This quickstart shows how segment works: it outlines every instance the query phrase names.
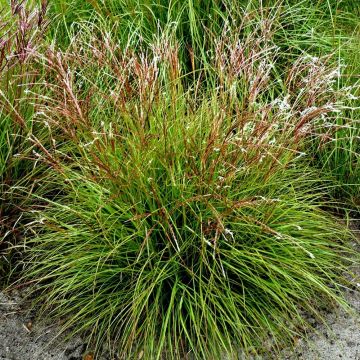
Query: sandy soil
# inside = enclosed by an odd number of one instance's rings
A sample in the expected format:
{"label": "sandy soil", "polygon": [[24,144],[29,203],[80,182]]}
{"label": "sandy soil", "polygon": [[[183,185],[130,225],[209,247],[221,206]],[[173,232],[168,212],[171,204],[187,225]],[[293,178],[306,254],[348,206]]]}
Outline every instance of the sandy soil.
{"label": "sandy soil", "polygon": [[35,360],[75,360],[82,359],[82,355],[84,350],[84,346],[80,338],[76,338],[65,342],[56,338],[60,328],[60,324],[54,324],[50,326],[35,322],[33,314],[26,311],[27,306],[24,302],[20,295],[14,293],[10,296],[0,292],[0,360],[18,360],[22,359]]}
{"label": "sandy soil", "polygon": [[[354,314],[350,315],[343,311],[333,312],[326,315],[327,326],[321,325],[316,327],[316,332],[310,335],[308,341],[300,343],[297,347],[294,352],[290,353],[284,352],[282,359],[291,360],[299,359],[304,360],[360,360],[360,291],[349,291],[345,294],[347,299],[354,309]],[[360,282],[359,275],[355,281]],[[356,273],[360,274],[360,270]]]}

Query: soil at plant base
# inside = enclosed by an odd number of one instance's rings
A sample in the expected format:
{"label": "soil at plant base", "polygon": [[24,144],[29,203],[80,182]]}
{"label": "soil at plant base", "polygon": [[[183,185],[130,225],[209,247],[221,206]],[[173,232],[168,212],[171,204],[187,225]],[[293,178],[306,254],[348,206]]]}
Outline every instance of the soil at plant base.
{"label": "soil at plant base", "polygon": [[294,360],[298,359],[305,360],[360,360],[360,267],[356,272],[357,276],[354,280],[354,290],[346,290],[346,298],[349,303],[354,309],[354,313],[350,314],[340,310],[327,313],[325,317],[327,326],[314,323],[315,330],[306,341],[300,341],[293,352],[284,351],[281,360]]}
{"label": "soil at plant base", "polygon": [[34,312],[28,312],[29,306],[28,302],[24,300],[22,292],[16,292],[12,291],[11,294],[0,292],[0,360],[18,360],[22,359],[35,360],[73,360],[81,359],[84,351],[84,345],[80,338],[75,338],[65,341],[63,337],[57,337],[61,328],[61,324],[55,324],[49,325],[35,320]]}

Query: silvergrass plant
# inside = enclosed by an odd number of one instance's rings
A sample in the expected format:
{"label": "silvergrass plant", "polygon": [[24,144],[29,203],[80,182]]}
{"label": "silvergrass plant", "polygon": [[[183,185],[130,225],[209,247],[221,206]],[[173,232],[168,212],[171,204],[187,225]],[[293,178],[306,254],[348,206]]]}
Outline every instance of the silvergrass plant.
{"label": "silvergrass plant", "polygon": [[333,86],[339,72],[332,67],[329,57],[319,58],[300,56],[288,67],[278,66],[278,48],[274,44],[271,18],[251,33],[246,31],[250,17],[237,27],[227,28],[214,41],[214,52],[208,69],[214,88],[198,78],[190,88],[184,87],[177,39],[166,32],[139,52],[121,45],[107,33],[97,36],[98,28],[82,25],[66,51],[51,47],[44,55],[38,54],[38,61],[46,70],[46,96],[39,96],[37,107],[48,124],[51,146],[39,150],[39,160],[44,159],[54,170],[54,183],[63,190],[61,195],[48,200],[28,229],[35,235],[28,239],[23,279],[37,284],[35,294],[48,315],[62,317],[65,327],[89,336],[89,347],[100,353],[104,342],[119,358],[170,359],[192,358],[201,359],[238,358],[242,349],[246,354],[279,351],[310,327],[304,314],[310,314],[322,321],[321,308],[340,305],[348,309],[341,290],[347,284],[342,277],[354,255],[346,242],[352,237],[348,230],[322,208],[333,205],[326,198],[329,184],[320,173],[309,166],[304,151],[315,142],[324,142],[337,131],[336,114],[341,108],[344,91]]}

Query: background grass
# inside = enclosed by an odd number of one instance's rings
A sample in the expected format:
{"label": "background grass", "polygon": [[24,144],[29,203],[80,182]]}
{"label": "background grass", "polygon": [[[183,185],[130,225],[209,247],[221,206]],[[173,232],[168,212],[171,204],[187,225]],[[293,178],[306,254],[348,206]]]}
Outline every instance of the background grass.
{"label": "background grass", "polygon": [[[37,186],[37,181],[45,171],[43,164],[36,161],[35,151],[40,144],[39,140],[36,136],[42,137],[43,132],[33,119],[36,108],[33,90],[36,91],[36,83],[39,78],[39,69],[34,66],[29,49],[31,47],[34,51],[43,34],[40,20],[24,12],[15,16],[11,16],[10,5],[1,12],[0,32],[0,167],[0,283],[6,282],[11,272],[14,254],[20,254],[13,248],[24,238],[24,231],[23,227],[27,211],[31,210],[34,203],[31,194]],[[33,14],[38,15],[42,14],[41,11]],[[35,127],[37,135],[34,135]]]}

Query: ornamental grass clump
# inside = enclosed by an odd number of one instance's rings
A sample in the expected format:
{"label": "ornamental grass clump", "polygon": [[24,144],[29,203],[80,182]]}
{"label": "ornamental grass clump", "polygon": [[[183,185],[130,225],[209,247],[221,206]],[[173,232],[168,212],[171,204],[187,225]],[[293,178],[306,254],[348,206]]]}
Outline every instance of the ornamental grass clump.
{"label": "ornamental grass clump", "polygon": [[[286,69],[279,71],[276,47],[272,40],[271,26],[260,26],[257,33],[242,32],[242,28],[227,29],[215,40],[214,56],[205,76],[196,77],[193,86],[185,87],[178,43],[171,33],[165,31],[142,51],[136,53],[130,46],[123,49],[111,35],[84,24],[67,49],[62,52],[53,46],[44,55],[38,54],[38,63],[44,65],[46,97],[39,94],[37,122],[43,121],[49,129],[48,146],[38,150],[38,160],[50,165],[55,172],[51,181],[62,190],[46,201],[36,220],[28,225],[33,237],[27,239],[24,279],[36,283],[36,295],[49,315],[64,318],[64,327],[88,336],[90,349],[100,354],[104,342],[121,359],[171,359],[191,358],[202,359],[238,358],[241,350],[247,354],[278,351],[308,328],[305,312],[322,321],[320,309],[340,304],[347,308],[340,292],[345,283],[341,274],[351,261],[351,251],[346,244],[350,236],[345,227],[322,208],[332,206],[330,199],[325,203],[329,182],[308,165],[306,150],[313,141],[325,142],[336,129],[331,123],[341,105],[342,92],[333,88],[333,81],[339,74],[326,59],[302,56]],[[207,88],[210,81],[217,86]]]}

